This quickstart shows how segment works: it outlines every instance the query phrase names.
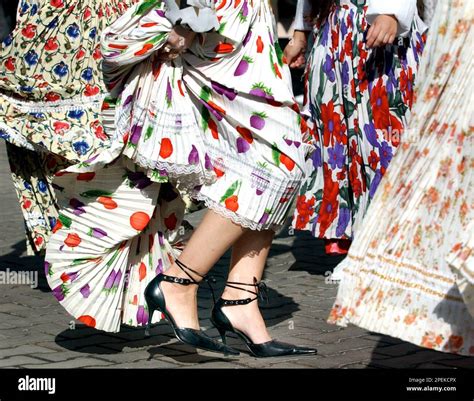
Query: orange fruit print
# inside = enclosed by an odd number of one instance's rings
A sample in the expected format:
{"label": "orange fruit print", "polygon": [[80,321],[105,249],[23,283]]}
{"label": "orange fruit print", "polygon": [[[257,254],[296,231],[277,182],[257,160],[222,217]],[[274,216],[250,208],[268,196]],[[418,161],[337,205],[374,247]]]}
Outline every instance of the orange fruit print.
{"label": "orange fruit print", "polygon": [[118,206],[116,202],[111,198],[106,196],[102,196],[97,199],[97,201],[100,203],[105,207],[105,209],[111,210],[117,208]]}
{"label": "orange fruit print", "polygon": [[83,315],[78,318],[78,320],[81,322],[90,327],[95,328],[96,325],[96,321],[92,316],[88,315]]}
{"label": "orange fruit print", "polygon": [[170,157],[173,152],[173,147],[170,139],[168,138],[163,138],[161,143],[160,152],[160,157],[165,158],[165,159],[169,157]]}
{"label": "orange fruit print", "polygon": [[225,200],[225,204],[226,208],[234,212],[236,212],[237,211],[239,207],[238,201],[238,197],[237,195],[233,195],[231,196]]}
{"label": "orange fruit print", "polygon": [[135,230],[139,231],[143,230],[148,224],[150,220],[150,217],[144,212],[136,212],[131,215],[130,220],[130,224]]}
{"label": "orange fruit print", "polygon": [[68,247],[76,247],[81,243],[81,239],[78,234],[74,233],[70,234],[67,235],[67,237],[64,242]]}

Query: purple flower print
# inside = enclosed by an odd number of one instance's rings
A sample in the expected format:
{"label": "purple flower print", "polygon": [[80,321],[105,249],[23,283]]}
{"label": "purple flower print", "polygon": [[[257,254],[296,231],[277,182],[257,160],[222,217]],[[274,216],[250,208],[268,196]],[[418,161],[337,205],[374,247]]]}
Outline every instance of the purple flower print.
{"label": "purple flower print", "polygon": [[377,170],[373,179],[370,186],[369,196],[371,200],[373,198],[378,187],[382,178],[382,175],[380,170]]}
{"label": "purple flower print", "polygon": [[317,146],[311,157],[312,159],[313,167],[316,168],[321,167],[322,165],[322,160],[321,149],[318,147]]}
{"label": "purple flower print", "polygon": [[147,310],[143,307],[145,306],[140,306],[138,307],[137,316],[137,324],[140,325],[145,325],[147,324],[149,315]]}
{"label": "purple flower print", "polygon": [[345,159],[344,151],[344,147],[341,143],[336,143],[334,147],[335,148],[329,148],[328,151],[329,163],[331,167],[332,171],[333,170],[337,167],[339,169],[343,167]]}
{"label": "purple flower print", "polygon": [[380,163],[384,168],[388,168],[388,166],[393,156],[393,152],[392,148],[387,142],[383,142],[380,149],[379,154],[380,152]]}
{"label": "purple flower print", "polygon": [[334,64],[331,56],[330,55],[326,55],[326,59],[323,65],[323,70],[324,72],[327,76],[330,81],[333,82],[335,81],[335,77]]}
{"label": "purple flower print", "polygon": [[329,32],[329,25],[328,23],[324,24],[324,25],[321,37],[321,43],[324,47],[325,46],[328,44]]}
{"label": "purple flower print", "polygon": [[90,296],[90,292],[91,293],[89,284],[87,284],[81,288],[80,291],[80,292],[84,298],[88,298]]}
{"label": "purple flower print", "polygon": [[351,218],[351,214],[350,209],[346,208],[340,208],[339,211],[339,216],[338,223],[336,229],[336,235],[337,237],[341,237],[343,236]]}
{"label": "purple flower print", "polygon": [[364,124],[364,130],[366,137],[368,141],[372,146],[377,148],[380,147],[380,143],[378,141],[378,137],[377,132],[373,124],[374,123]]}
{"label": "purple flower print", "polygon": [[344,20],[342,20],[341,23],[341,34],[344,39],[346,36],[348,31],[347,26]]}
{"label": "purple flower print", "polygon": [[343,85],[348,85],[349,83],[349,65],[347,61],[345,61],[342,66],[342,81]]}

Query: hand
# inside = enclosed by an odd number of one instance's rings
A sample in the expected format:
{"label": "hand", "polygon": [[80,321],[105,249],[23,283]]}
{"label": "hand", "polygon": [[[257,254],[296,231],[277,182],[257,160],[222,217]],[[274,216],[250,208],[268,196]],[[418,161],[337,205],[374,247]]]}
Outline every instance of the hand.
{"label": "hand", "polygon": [[160,52],[159,56],[162,61],[168,61],[176,58],[183,53],[190,47],[196,36],[195,32],[188,30],[180,26],[175,26],[169,33],[168,39],[166,44]]}
{"label": "hand", "polygon": [[398,26],[398,21],[395,16],[391,15],[379,15],[374,21],[368,32],[367,37],[367,45],[369,48],[383,46],[393,43],[396,37]]}
{"label": "hand", "polygon": [[292,68],[298,68],[305,64],[306,59],[304,55],[306,50],[307,44],[306,33],[301,31],[295,31],[294,35],[284,50],[284,55],[288,64]]}

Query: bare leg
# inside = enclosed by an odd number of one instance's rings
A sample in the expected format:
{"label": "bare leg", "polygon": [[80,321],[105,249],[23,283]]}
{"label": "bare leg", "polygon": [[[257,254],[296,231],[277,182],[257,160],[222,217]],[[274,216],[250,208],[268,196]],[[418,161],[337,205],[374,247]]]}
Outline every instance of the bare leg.
{"label": "bare leg", "polygon": [[[190,239],[179,258],[181,262],[202,275],[206,275],[213,266],[221,257],[244,233],[245,229],[229,220],[209,210],[206,214],[203,220]],[[178,326],[190,328],[199,329],[199,324],[197,310],[197,293],[198,287],[194,285],[188,286],[183,286],[167,282],[163,282],[161,285],[167,301],[167,308],[175,320]],[[165,273],[171,276],[186,278],[188,277],[175,262]],[[195,280],[199,281],[202,279],[195,274],[188,272]]]}
{"label": "bare leg", "polygon": [[[239,238],[233,247],[231,264],[228,281],[252,284],[254,283],[254,277],[259,281],[261,280],[268,255],[275,233],[272,231],[246,231],[244,235]],[[246,305],[239,305],[224,307],[223,311],[235,328],[240,330],[246,334],[255,344],[263,343],[271,340],[264,321],[259,309],[257,300]],[[226,287],[222,296],[223,299],[233,300],[251,298],[256,296],[247,292],[230,287]],[[249,286],[238,286],[254,292],[256,287]]]}

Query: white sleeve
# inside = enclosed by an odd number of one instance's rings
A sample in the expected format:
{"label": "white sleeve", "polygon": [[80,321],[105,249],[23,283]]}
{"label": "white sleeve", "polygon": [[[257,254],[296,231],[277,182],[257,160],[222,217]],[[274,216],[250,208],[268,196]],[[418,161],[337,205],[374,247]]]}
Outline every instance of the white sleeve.
{"label": "white sleeve", "polygon": [[218,29],[220,25],[216,14],[213,1],[209,0],[187,0],[186,2],[189,7],[183,8],[179,7],[176,0],[164,0],[167,6],[167,10],[165,14],[167,19],[174,25],[178,23],[182,24],[186,24],[195,32],[207,32],[214,29]]}
{"label": "white sleeve", "polygon": [[376,17],[381,14],[394,15],[398,21],[398,29],[397,36],[407,37],[417,12],[417,0],[370,0],[367,13],[367,19],[370,25],[372,24]]}
{"label": "white sleeve", "polygon": [[311,6],[309,0],[298,0],[297,2],[296,17],[295,15],[294,28],[295,30],[306,31],[311,31],[312,27],[309,21],[311,17]]}

